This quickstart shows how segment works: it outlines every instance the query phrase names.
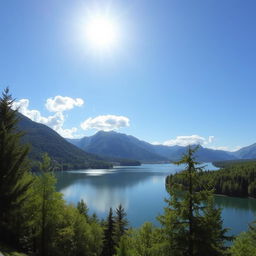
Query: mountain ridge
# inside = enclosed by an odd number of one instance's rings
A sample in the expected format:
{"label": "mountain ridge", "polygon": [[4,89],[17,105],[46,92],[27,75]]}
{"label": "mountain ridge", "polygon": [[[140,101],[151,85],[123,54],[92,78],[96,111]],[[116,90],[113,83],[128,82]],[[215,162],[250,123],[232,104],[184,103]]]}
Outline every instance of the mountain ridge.
{"label": "mountain ridge", "polygon": [[[127,158],[145,162],[177,161],[182,157],[187,150],[187,147],[177,146],[154,145],[145,141],[139,139],[131,135],[127,135],[123,133],[119,133],[114,131],[107,132],[103,131],[99,131],[94,135],[88,137],[84,137],[80,139],[66,139],[70,142],[87,152],[93,153],[101,156],[116,157]],[[196,154],[199,161],[206,162],[218,161],[231,160],[237,159],[237,157],[230,152],[225,151],[221,150],[217,150],[206,148],[200,146]],[[140,153],[136,155],[135,152]]]}
{"label": "mountain ridge", "polygon": [[43,124],[39,123],[33,121],[27,117],[19,113],[18,115],[19,121],[17,126],[18,130],[20,130],[25,133],[22,139],[22,143],[30,144],[30,149],[29,157],[36,162],[36,161],[40,161],[43,153],[48,153],[51,158],[55,161],[60,169],[100,168],[107,168],[112,167],[110,163],[103,161],[103,159],[90,153],[87,153],[67,141],[56,132],[54,130]]}
{"label": "mountain ridge", "polygon": [[[153,152],[147,148],[142,144],[145,142],[140,141],[136,138],[130,135],[123,134],[111,131],[112,132],[108,132],[100,131],[93,136],[81,138],[80,141],[75,140],[74,144],[80,148],[87,152],[93,153],[105,157],[110,157],[132,159],[144,162],[164,162],[168,161],[168,159]],[[73,139],[68,139],[69,142],[73,143]]]}
{"label": "mountain ridge", "polygon": [[254,143],[250,145],[242,148],[232,153],[235,155],[235,156],[241,159],[255,159],[256,157],[256,143]]}

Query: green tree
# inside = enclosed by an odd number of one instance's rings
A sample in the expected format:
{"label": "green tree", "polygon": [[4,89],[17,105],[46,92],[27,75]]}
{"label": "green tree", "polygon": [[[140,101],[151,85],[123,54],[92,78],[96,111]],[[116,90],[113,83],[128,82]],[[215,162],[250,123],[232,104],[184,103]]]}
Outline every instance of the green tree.
{"label": "green tree", "polygon": [[129,252],[129,246],[128,248],[127,243],[124,237],[122,237],[120,241],[119,246],[117,249],[116,256],[127,256],[132,255]]}
{"label": "green tree", "polygon": [[81,215],[85,216],[85,217],[88,222],[89,218],[88,213],[89,210],[86,204],[82,198],[78,203],[77,206],[77,208],[80,214],[83,214]]}
{"label": "green tree", "polygon": [[61,193],[56,192],[55,183],[56,185],[56,179],[51,171],[51,161],[47,155],[44,155],[43,160],[41,164],[42,170],[41,174],[36,176],[27,210],[31,215],[33,220],[30,226],[30,235],[29,239],[33,249],[31,254],[34,254],[42,256],[61,256],[64,254],[68,256],[99,256],[102,250],[103,236],[103,230],[97,222],[89,223],[82,212],[82,215],[77,208],[71,205],[66,205]]}
{"label": "green tree", "polygon": [[253,241],[249,233],[243,232],[235,239],[234,243],[230,249],[230,252],[232,256],[255,256],[256,254],[256,250],[255,241]]}
{"label": "green tree", "polygon": [[197,149],[189,147],[188,152],[177,164],[180,165],[185,165],[185,170],[179,173],[179,179],[182,180],[182,184],[175,183],[175,176],[169,176],[168,186],[167,189],[170,195],[170,199],[166,200],[168,205],[164,210],[164,214],[158,218],[162,226],[165,241],[164,248],[166,255],[183,256],[223,255],[225,252],[225,248],[224,244],[226,239],[225,234],[227,230],[222,228],[221,211],[215,208],[213,202],[213,191],[208,188],[197,193],[198,179],[199,173],[203,171],[202,167],[198,167],[198,164],[195,160],[194,154]]}
{"label": "green tree", "polygon": [[241,233],[235,240],[234,243],[230,249],[230,252],[232,256],[255,256],[256,254],[256,224],[252,224],[254,225],[251,225],[248,231],[246,232]]}
{"label": "green tree", "polygon": [[128,222],[126,218],[127,215],[124,209],[121,204],[115,209],[116,216],[114,218],[115,223],[114,228],[114,234],[115,244],[119,244],[119,242],[121,238],[125,233],[128,228]]}
{"label": "green tree", "polygon": [[32,229],[34,238],[34,249],[39,255],[43,256],[52,255],[54,251],[54,241],[57,234],[58,228],[64,212],[64,201],[62,198],[62,194],[58,193],[55,188],[56,180],[53,173],[52,174],[51,160],[47,154],[44,153],[42,163],[40,164],[41,168],[41,173],[35,177],[35,181],[33,186],[33,190],[34,196],[30,202],[30,208],[35,211],[33,218],[34,218],[34,225]]}
{"label": "green tree", "polygon": [[125,235],[121,238],[116,254],[118,256],[124,255],[141,256],[166,256],[165,251],[161,248],[163,248],[162,243],[162,238],[161,230],[158,228],[154,227],[152,223],[148,222],[145,222],[140,228],[136,229],[131,229],[127,231]]}
{"label": "green tree", "polygon": [[104,235],[104,242],[102,254],[104,256],[110,256],[114,255],[115,249],[114,232],[114,225],[115,225],[112,208],[110,208],[109,212],[105,226]]}
{"label": "green tree", "polygon": [[99,256],[102,250],[103,234],[103,230],[98,224],[94,223],[88,223],[83,215],[79,213],[78,209],[71,206],[65,206],[63,210],[63,214],[60,221],[59,227],[57,229],[57,234],[54,241],[55,247],[55,252],[54,256],[58,255],[62,256],[64,252],[67,256],[71,255],[80,256]]}
{"label": "green tree", "polygon": [[31,178],[27,175],[30,170],[27,159],[27,155],[29,151],[29,146],[20,143],[20,141],[24,133],[18,130],[17,125],[19,119],[17,113],[17,111],[12,109],[13,103],[14,102],[8,88],[4,90],[0,99],[0,231],[0,240],[4,241],[9,244],[14,243],[16,246],[19,242],[19,227],[16,225],[20,222],[17,220],[21,208],[27,198],[28,194],[27,192],[32,182]]}

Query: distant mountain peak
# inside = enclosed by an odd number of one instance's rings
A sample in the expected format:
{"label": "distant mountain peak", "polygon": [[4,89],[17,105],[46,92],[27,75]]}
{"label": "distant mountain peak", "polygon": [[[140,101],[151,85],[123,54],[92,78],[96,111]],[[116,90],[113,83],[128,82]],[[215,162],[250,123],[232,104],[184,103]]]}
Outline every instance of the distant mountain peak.
{"label": "distant mountain peak", "polygon": [[[175,161],[180,159],[184,154],[187,150],[188,146],[184,147],[176,145],[177,146],[154,145],[139,139],[131,135],[126,134],[113,131],[98,131],[95,135],[88,137],[82,138],[79,142],[70,140],[68,140],[87,152],[93,153],[105,157],[120,158],[124,158],[131,159],[143,162],[150,162]],[[227,152],[223,151],[204,148],[202,145],[189,145],[193,147],[198,147],[197,155],[198,161],[213,162],[211,161],[231,160],[236,159],[236,157]]]}
{"label": "distant mountain peak", "polygon": [[96,135],[99,134],[97,135],[102,134],[119,134],[119,133],[113,130],[108,131],[100,130],[93,135]]}
{"label": "distant mountain peak", "polygon": [[[95,155],[85,152],[74,145],[70,143],[49,127],[43,124],[35,122],[19,113],[18,115],[19,119],[18,128],[26,133],[22,140],[26,143],[29,143],[31,146],[30,158],[33,160],[41,160],[42,153],[48,153],[50,157],[61,165],[65,169],[92,168],[99,168],[110,167],[110,164],[102,161],[101,158]],[[79,139],[75,139],[76,142],[80,141]]]}

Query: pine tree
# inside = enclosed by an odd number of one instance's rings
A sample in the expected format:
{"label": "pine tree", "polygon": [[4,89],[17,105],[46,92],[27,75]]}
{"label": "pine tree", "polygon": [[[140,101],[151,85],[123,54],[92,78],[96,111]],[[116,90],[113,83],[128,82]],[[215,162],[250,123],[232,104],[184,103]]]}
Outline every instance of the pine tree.
{"label": "pine tree", "polygon": [[124,238],[121,238],[119,245],[119,249],[118,247],[117,250],[116,256],[127,256],[131,255],[129,253],[129,251],[126,245]]}
{"label": "pine tree", "polygon": [[78,203],[77,206],[77,208],[80,214],[81,214],[85,217],[88,222],[89,218],[88,213],[89,210],[86,204],[82,198]]}
{"label": "pine tree", "polygon": [[231,256],[255,256],[256,254],[256,222],[249,226],[249,230],[247,232],[243,232],[235,239],[234,243],[230,249],[229,251]]}
{"label": "pine tree", "polygon": [[37,180],[37,193],[39,196],[38,200],[40,204],[39,205],[40,213],[39,217],[40,237],[40,256],[46,256],[50,254],[51,246],[51,241],[55,232],[54,227],[57,223],[58,214],[63,205],[62,196],[60,193],[56,192],[55,186],[56,182],[56,178],[52,172],[53,168],[51,164],[51,158],[47,154],[43,154],[43,158],[40,164],[41,174]]}
{"label": "pine tree", "polygon": [[234,238],[231,236],[226,236],[228,229],[222,227],[223,225],[223,221],[221,215],[221,209],[214,207],[214,199],[213,194],[210,194],[207,200],[206,205],[202,212],[203,216],[200,223],[199,223],[197,232],[203,234],[197,237],[196,241],[197,243],[197,247],[201,250],[198,250],[198,256],[203,255],[201,256],[208,255],[224,255],[227,249],[225,241],[230,241]]}
{"label": "pine tree", "polygon": [[126,218],[127,214],[126,214],[124,209],[121,204],[116,209],[115,211],[116,215],[114,219],[115,221],[114,231],[115,241],[116,244],[119,244],[121,238],[125,233],[128,228],[127,229],[128,223],[128,222]]}
{"label": "pine tree", "polygon": [[214,208],[213,199],[213,191],[207,188],[197,193],[198,179],[198,173],[204,170],[202,167],[198,167],[198,163],[194,160],[194,152],[198,149],[189,147],[188,152],[177,164],[181,164],[186,166],[184,171],[179,174],[179,179],[182,180],[182,184],[177,184],[175,181],[175,176],[170,176],[167,189],[170,195],[170,199],[166,200],[168,205],[164,210],[164,215],[160,216],[159,220],[162,225],[166,243],[164,243],[165,247],[166,255],[181,256],[193,256],[206,255],[211,256],[224,254],[224,243],[227,238],[225,234],[227,230],[222,228],[221,211]]}
{"label": "pine tree", "polygon": [[18,241],[16,241],[18,232],[13,225],[17,222],[13,220],[17,217],[19,211],[27,197],[27,193],[32,181],[27,175],[29,171],[28,163],[26,158],[30,148],[26,145],[21,144],[20,140],[24,134],[18,130],[17,126],[19,119],[17,113],[17,111],[12,109],[13,103],[14,102],[8,88],[4,90],[0,99],[0,231],[0,240],[5,240],[5,242],[10,243],[11,241],[17,245]]}
{"label": "pine tree", "polygon": [[115,223],[114,221],[112,208],[110,208],[108,217],[105,225],[104,238],[104,242],[102,254],[104,256],[110,256],[114,255],[115,249],[114,232],[114,227]]}

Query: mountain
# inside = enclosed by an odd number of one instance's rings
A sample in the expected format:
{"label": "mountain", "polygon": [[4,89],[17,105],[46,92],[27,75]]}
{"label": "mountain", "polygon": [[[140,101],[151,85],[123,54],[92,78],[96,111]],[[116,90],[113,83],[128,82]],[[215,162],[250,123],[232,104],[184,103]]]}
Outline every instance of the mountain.
{"label": "mountain", "polygon": [[[223,161],[228,160],[232,160],[237,159],[236,157],[229,152],[228,152],[221,150],[217,150],[206,148],[203,147],[199,145],[197,150],[195,154],[197,161],[204,162]],[[185,146],[170,146],[156,145],[155,148],[157,153],[161,155],[163,155],[167,157],[172,161],[176,161],[180,160],[183,155],[187,152],[188,148],[188,146],[184,147]],[[196,147],[198,145],[191,145]]]}
{"label": "mountain", "polygon": [[152,145],[143,141],[141,141],[134,137],[112,131],[110,132],[100,131],[94,135],[90,137],[86,137],[82,138],[79,142],[76,140],[74,141],[69,139],[68,141],[75,144],[77,146],[87,152],[93,153],[105,157],[117,158],[128,159],[133,159],[138,161],[147,162],[161,162],[169,160],[165,157],[159,155],[151,150]]}
{"label": "mountain", "polygon": [[217,150],[201,147],[203,146],[199,146],[199,148],[197,152],[196,153],[197,158],[198,156],[199,161],[206,162],[222,161],[229,160],[233,160],[237,159],[232,153],[225,151],[221,150]]}
{"label": "mountain", "polygon": [[[184,154],[187,150],[187,147],[178,146],[174,146],[154,145],[144,141],[138,139],[138,138],[128,135],[111,131],[112,132],[108,132],[100,131],[94,135],[89,137],[85,137],[79,140],[68,139],[68,141],[72,143],[87,152],[93,153],[102,156],[107,157],[126,158],[146,162],[175,161],[179,160]],[[198,161],[207,162],[217,161],[232,160],[237,158],[230,153],[225,151],[220,150],[216,150],[205,148],[200,145],[196,155]]]}
{"label": "mountain", "polygon": [[31,151],[29,156],[33,160],[40,160],[43,153],[48,153],[51,158],[57,162],[57,165],[61,166],[62,169],[69,169],[92,168],[107,168],[111,166],[110,163],[103,161],[100,157],[87,153],[68,142],[56,132],[47,126],[39,123],[34,122],[28,118],[21,114],[19,114],[19,118],[18,129],[19,129],[25,132],[25,136],[22,139],[23,143],[27,143],[31,145]]}
{"label": "mountain", "polygon": [[244,159],[256,159],[256,143],[253,144],[249,146],[245,147],[244,147],[234,152],[233,151],[233,155],[237,157],[237,158]]}

